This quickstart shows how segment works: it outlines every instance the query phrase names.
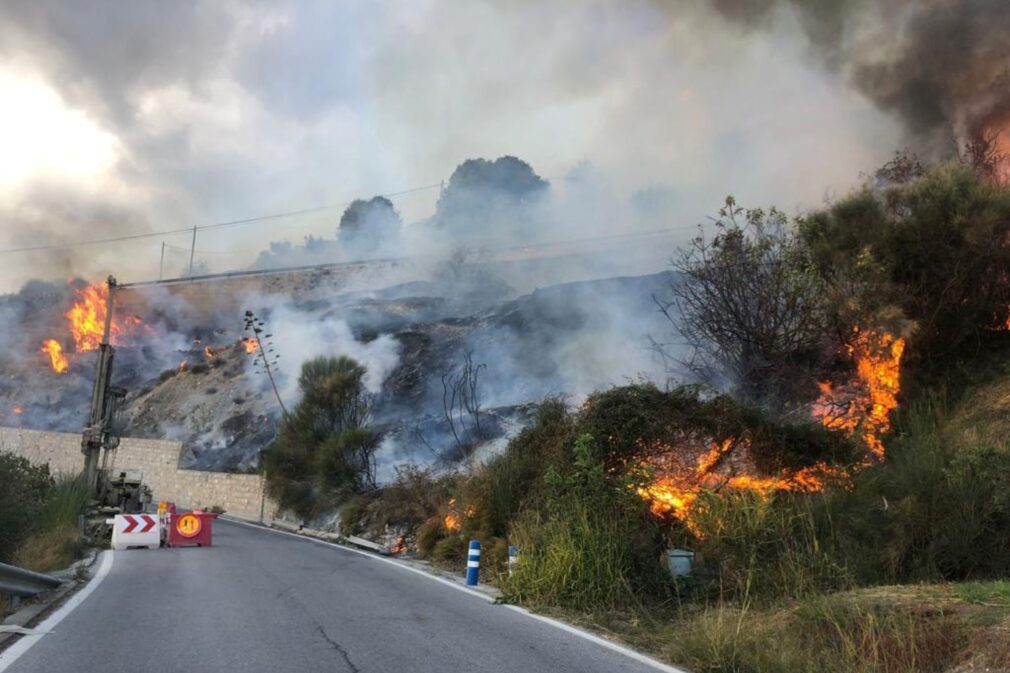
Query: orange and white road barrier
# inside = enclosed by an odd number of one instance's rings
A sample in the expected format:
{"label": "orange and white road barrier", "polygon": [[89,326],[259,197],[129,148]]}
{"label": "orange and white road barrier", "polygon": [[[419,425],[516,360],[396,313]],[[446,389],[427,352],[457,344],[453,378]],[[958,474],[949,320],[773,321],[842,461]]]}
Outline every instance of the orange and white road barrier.
{"label": "orange and white road barrier", "polygon": [[116,550],[139,547],[153,549],[159,548],[161,540],[160,525],[157,516],[149,514],[129,514],[125,515],[115,515],[113,523],[112,548]]}

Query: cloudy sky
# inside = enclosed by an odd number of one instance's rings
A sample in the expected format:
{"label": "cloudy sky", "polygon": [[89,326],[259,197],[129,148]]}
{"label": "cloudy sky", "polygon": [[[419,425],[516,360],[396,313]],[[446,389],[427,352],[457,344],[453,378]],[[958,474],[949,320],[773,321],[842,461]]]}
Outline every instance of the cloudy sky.
{"label": "cloudy sky", "polygon": [[[692,224],[714,210],[729,191],[749,205],[777,204],[791,213],[847,190],[901,145],[900,125],[811,54],[807,34],[785,6],[765,30],[752,31],[697,2],[660,3],[654,0],[462,0],[233,2],[222,0],[99,2],[7,0],[0,9],[0,250],[177,229],[333,203],[439,183],[465,158],[516,155],[532,164],[540,175],[556,180],[587,161],[621,200],[642,189],[672,190],[671,224]],[[12,290],[29,277],[116,274],[125,281],[156,277],[162,242],[170,245],[168,261],[176,271],[184,262],[188,233],[107,244],[0,256],[0,289]],[[200,234],[200,258],[213,270],[242,267],[271,240],[300,240],[308,233],[332,235],[340,211],[321,217],[284,219]],[[431,214],[438,191],[428,189],[393,199],[408,222]]]}

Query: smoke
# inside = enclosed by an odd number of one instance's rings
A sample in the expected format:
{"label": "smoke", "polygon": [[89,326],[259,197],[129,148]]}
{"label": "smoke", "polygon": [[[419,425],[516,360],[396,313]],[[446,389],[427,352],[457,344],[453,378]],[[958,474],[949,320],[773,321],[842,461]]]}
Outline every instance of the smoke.
{"label": "smoke", "polygon": [[[152,334],[117,354],[117,370],[129,384],[135,429],[192,440],[195,466],[251,466],[278,416],[266,379],[249,370],[252,359],[235,347],[246,308],[268,321],[284,402],[295,403],[300,364],[311,357],[349,355],[366,366],[378,423],[388,428],[383,455],[419,459],[425,449],[412,432],[420,428],[436,454],[447,455],[454,438],[444,422],[442,377],[469,352],[478,364],[488,427],[510,433],[521,422],[524,405],[555,394],[577,402],[594,390],[642,378],[663,383],[669,374],[649,349],[649,338],[670,330],[649,299],[674,280],[662,271],[676,247],[729,191],[743,202],[800,209],[853,184],[908,139],[932,154],[950,153],[954,139],[986,127],[1006,109],[999,64],[1007,51],[1006,8],[997,2],[832,2],[697,0],[673,4],[656,0],[405,2],[392,11],[373,2],[195,2],[169,6],[141,0],[128,6],[11,2],[0,11],[0,70],[45,85],[54,95],[48,104],[81,138],[110,138],[106,160],[65,175],[45,165],[0,185],[1,247],[16,247],[127,235],[336,203],[447,180],[444,187],[363,202],[342,227],[338,210],[199,232],[194,266],[212,271],[390,258],[378,265],[138,291],[132,295]],[[68,296],[60,285],[28,287],[1,307],[4,353],[17,385],[0,390],[5,407],[28,387],[35,423],[80,429],[61,409],[86,409],[88,358],[76,357],[68,375],[47,373],[36,343],[59,332]],[[187,269],[190,232],[17,257],[11,279],[114,273],[123,281],[154,278],[166,242],[166,276]],[[204,347],[229,348],[220,356],[205,356]]]}
{"label": "smoke", "polygon": [[[665,18],[651,0],[571,2],[403,2],[392,9],[369,2],[222,2],[199,0],[170,8],[149,0],[128,4],[15,1],[0,9],[0,74],[43,85],[53,94],[45,109],[68,121],[65,148],[83,139],[108,138],[107,160],[65,176],[48,163],[0,187],[0,218],[36,225],[33,236],[12,227],[0,231],[0,246],[40,245],[165,230],[310,207],[440,182],[465,158],[517,156],[533,164],[558,196],[584,160],[592,163],[599,189],[624,204],[637,192],[677,193],[664,214],[669,222],[696,223],[729,191],[749,202],[775,202],[786,208],[819,202],[826,189],[841,190],[855,182],[859,173],[883,162],[895,146],[892,123],[828,74],[805,63],[799,41],[777,28],[738,35],[697,0],[678,4]],[[166,274],[186,269],[190,236],[182,233],[15,259],[3,281],[10,290],[32,275],[101,277],[110,271],[125,281],[152,279],[159,266],[161,243],[167,243]],[[249,266],[270,241],[334,238],[339,211],[200,233],[196,260],[212,272]],[[408,229],[433,215],[439,190],[425,190],[392,198]],[[1,90],[0,124],[23,136],[42,115],[22,111],[23,98]],[[563,221],[565,231],[580,231],[577,217]],[[595,193],[582,193],[583,204],[597,200]],[[609,227],[625,227],[615,216]]]}
{"label": "smoke", "polygon": [[370,393],[376,394],[380,392],[385,381],[398,362],[398,344],[387,333],[367,342],[357,341],[345,321],[335,316],[329,306],[320,310],[300,310],[281,297],[271,298],[255,297],[248,300],[247,305],[257,306],[256,313],[263,316],[272,335],[270,340],[281,363],[279,367],[281,398],[290,406],[299,400],[298,379],[302,363],[318,356],[333,357],[339,355],[350,357],[367,369],[363,384]]}
{"label": "smoke", "polygon": [[899,117],[917,150],[946,157],[987,131],[1000,130],[1010,123],[1010,4],[999,0],[887,0],[880,2],[865,0],[802,2],[798,0],[711,0],[712,7],[726,18],[750,31],[795,18],[807,37],[809,53],[831,71],[836,72],[881,109]]}

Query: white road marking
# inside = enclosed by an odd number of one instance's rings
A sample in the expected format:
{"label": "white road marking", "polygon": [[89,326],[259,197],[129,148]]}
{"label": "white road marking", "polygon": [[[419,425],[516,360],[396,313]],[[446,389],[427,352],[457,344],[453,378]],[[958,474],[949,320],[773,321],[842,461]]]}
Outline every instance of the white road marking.
{"label": "white road marking", "polygon": [[24,636],[0,654],[0,673],[4,671],[56,626],[91,594],[95,591],[108,574],[112,567],[114,554],[110,549],[101,553],[101,561],[95,576],[89,581],[85,587],[74,595],[62,606],[34,629],[43,633],[39,635],[32,635]]}
{"label": "white road marking", "polygon": [[[578,637],[620,654],[659,671],[666,673],[689,673],[688,671],[666,664],[634,650],[603,638],[585,630],[555,619],[534,613],[520,606],[504,604],[503,606]],[[421,569],[369,552],[308,536],[281,530],[228,517],[226,521],[260,530],[288,536],[298,539],[362,555],[373,560],[387,563],[401,569],[412,572],[460,591],[494,603],[495,597],[439,577]],[[0,666],[0,673],[4,670]]]}

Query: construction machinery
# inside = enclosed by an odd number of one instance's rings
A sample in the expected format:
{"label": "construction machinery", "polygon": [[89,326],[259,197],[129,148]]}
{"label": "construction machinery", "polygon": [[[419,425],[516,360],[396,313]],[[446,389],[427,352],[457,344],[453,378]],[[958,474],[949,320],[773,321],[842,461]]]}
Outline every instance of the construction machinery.
{"label": "construction machinery", "polygon": [[114,303],[114,294],[117,284],[116,279],[110,275],[107,280],[108,288],[103,336],[99,349],[88,423],[83,432],[82,451],[85,457],[83,477],[92,496],[86,517],[89,535],[94,538],[111,538],[111,527],[105,522],[116,514],[127,514],[145,511],[151,501],[151,489],[144,484],[142,470],[114,468],[114,457],[120,441],[116,420],[118,412],[126,395],[126,389],[111,385],[115,349],[110,342]]}

